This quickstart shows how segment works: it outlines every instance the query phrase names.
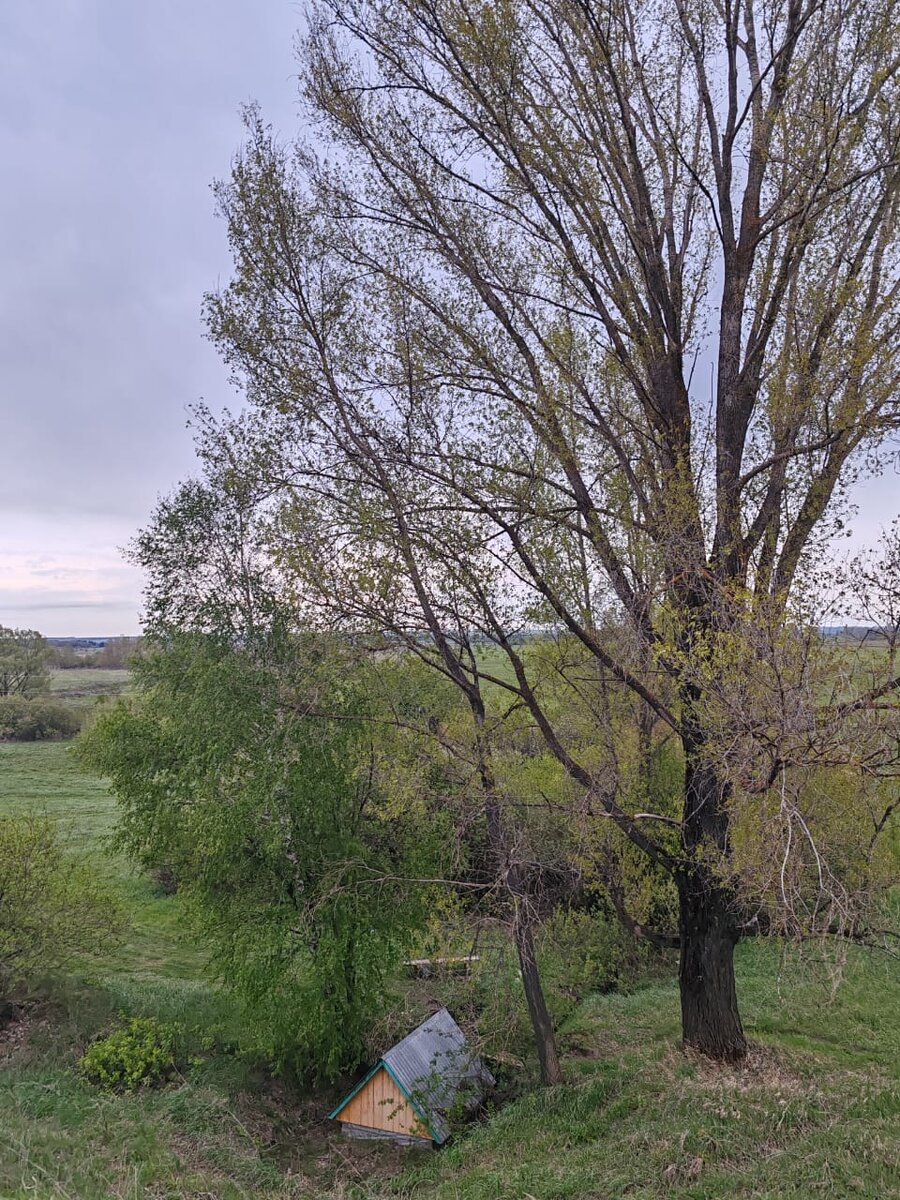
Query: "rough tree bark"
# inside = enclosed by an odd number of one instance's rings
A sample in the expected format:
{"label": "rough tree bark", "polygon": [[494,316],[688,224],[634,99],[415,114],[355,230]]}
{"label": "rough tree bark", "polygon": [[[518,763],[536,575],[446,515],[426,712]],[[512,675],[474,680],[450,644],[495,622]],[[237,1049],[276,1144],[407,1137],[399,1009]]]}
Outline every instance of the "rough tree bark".
{"label": "rough tree bark", "polygon": [[741,936],[733,897],[715,871],[725,863],[731,847],[727,808],[727,789],[706,760],[702,724],[693,717],[700,697],[696,688],[688,688],[683,697],[684,714],[682,739],[685,755],[685,788],[681,835],[687,864],[674,873],[679,901],[679,928],[680,950],[679,976],[683,1043],[715,1058],[731,1060],[743,1057],[748,1049],[739,1014],[734,966],[734,949]]}
{"label": "rough tree bark", "polygon": [[680,937],[681,941],[679,975],[683,1039],[685,1044],[717,1059],[734,1060],[745,1056],[747,1045],[738,1009],[733,956],[738,937],[728,893],[712,881],[707,871],[699,867],[678,877]]}

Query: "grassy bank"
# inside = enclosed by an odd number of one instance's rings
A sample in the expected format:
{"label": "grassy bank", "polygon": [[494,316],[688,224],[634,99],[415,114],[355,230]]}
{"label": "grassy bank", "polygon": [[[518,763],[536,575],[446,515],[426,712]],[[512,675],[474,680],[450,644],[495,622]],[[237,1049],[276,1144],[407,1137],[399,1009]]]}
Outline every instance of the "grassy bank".
{"label": "grassy bank", "polygon": [[536,1200],[590,1197],[679,1197],[708,1200],[729,1198],[900,1197],[900,1007],[896,963],[855,953],[842,986],[833,997],[823,971],[813,962],[780,963],[771,946],[747,944],[740,949],[738,971],[744,1018],[754,1046],[747,1065],[725,1070],[677,1049],[678,1003],[673,984],[628,995],[589,999],[566,1030],[568,1075],[575,1087],[526,1097],[397,1185],[396,1195],[446,1200],[511,1200],[529,1195]]}
{"label": "grassy bank", "polygon": [[[241,1016],[203,975],[203,949],[185,932],[178,897],[164,896],[102,847],[114,820],[114,802],[102,782],[80,773],[64,743],[0,745],[0,811],[46,811],[71,831],[72,852],[89,856],[119,892],[132,923],[121,944],[101,961],[73,962],[65,976],[46,981],[21,1021],[0,1035],[0,1198],[250,1198],[256,1200],[412,1198],[426,1200],[562,1200],[566,1198],[653,1198],[900,1197],[900,1075],[900,984],[895,960],[853,953],[842,986],[833,994],[827,971],[813,959],[781,961],[771,944],[739,947],[738,972],[743,1013],[755,1050],[741,1070],[714,1068],[677,1050],[678,996],[673,981],[623,996],[588,996],[561,1031],[568,1087],[526,1095],[432,1155],[346,1142],[322,1123],[330,1096],[305,1097],[231,1050]],[[91,1038],[114,1022],[119,1011],[152,1014],[184,1024],[197,1051],[194,1063],[161,1091],[105,1097],[79,1078],[76,1062]]]}

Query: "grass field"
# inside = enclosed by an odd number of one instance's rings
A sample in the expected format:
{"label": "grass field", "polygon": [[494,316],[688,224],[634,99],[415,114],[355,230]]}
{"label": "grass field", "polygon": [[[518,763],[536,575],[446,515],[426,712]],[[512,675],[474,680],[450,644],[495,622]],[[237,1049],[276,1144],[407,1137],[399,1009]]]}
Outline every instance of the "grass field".
{"label": "grass field", "polygon": [[[345,1142],[322,1124],[331,1096],[304,1097],[233,1051],[241,1016],[203,975],[204,950],[185,931],[179,898],[158,895],[152,884],[103,849],[114,820],[114,802],[102,782],[80,773],[65,743],[0,745],[0,813],[30,810],[49,813],[70,832],[72,852],[89,856],[120,894],[132,921],[125,939],[105,960],[75,963],[66,977],[44,981],[23,1020],[0,1035],[0,1200],[177,1198],[371,1200],[553,1200],[606,1198],[700,1200],[866,1197],[900,1197],[900,983],[895,960],[854,952],[837,993],[814,959],[781,961],[772,945],[746,944],[738,949],[739,985],[744,1018],[755,1048],[746,1067],[722,1070],[679,1052],[677,989],[672,981],[626,995],[588,996],[561,1031],[569,1087],[527,1094],[434,1155]],[[182,1021],[197,1045],[213,1030],[219,1043],[164,1089],[127,1096],[103,1096],[78,1077],[77,1060],[92,1036],[111,1025],[120,1010]]]}
{"label": "grass field", "polygon": [[90,712],[98,702],[111,699],[126,692],[130,681],[130,672],[125,669],[77,668],[51,671],[50,691],[54,700],[61,701],[79,713],[82,721],[90,716]]}
{"label": "grass field", "polygon": [[130,672],[125,669],[112,669],[76,667],[62,670],[54,670],[51,674],[51,691],[56,697],[65,698],[89,696],[114,695],[126,690],[130,677]]}
{"label": "grass field", "polygon": [[177,897],[161,895],[150,879],[134,872],[120,856],[107,852],[106,845],[114,825],[115,804],[103,781],[82,772],[72,755],[69,743],[62,742],[0,744],[0,813],[30,812],[53,817],[73,855],[89,857],[96,870],[110,881],[126,909],[129,926],[122,943],[106,955],[102,964],[86,963],[92,977],[122,989],[130,979],[136,987],[149,993],[178,979],[191,981],[193,987],[202,976],[203,954],[186,933]]}

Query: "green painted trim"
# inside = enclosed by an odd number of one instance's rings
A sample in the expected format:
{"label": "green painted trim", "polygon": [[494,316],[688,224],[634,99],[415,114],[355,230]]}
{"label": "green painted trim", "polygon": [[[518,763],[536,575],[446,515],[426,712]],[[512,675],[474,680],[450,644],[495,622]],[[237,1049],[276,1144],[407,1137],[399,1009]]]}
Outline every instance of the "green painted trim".
{"label": "green painted trim", "polygon": [[358,1093],[364,1086],[376,1073],[383,1064],[380,1059],[362,1079],[358,1082],[344,1099],[337,1106],[333,1111],[329,1113],[327,1119],[335,1119],[343,1109]]}
{"label": "green painted trim", "polygon": [[380,1065],[383,1065],[390,1077],[411,1105],[416,1113],[426,1125],[432,1138],[437,1144],[441,1144],[443,1139],[439,1138],[435,1132],[429,1116],[407,1090],[391,1069],[387,1062],[381,1060]]}

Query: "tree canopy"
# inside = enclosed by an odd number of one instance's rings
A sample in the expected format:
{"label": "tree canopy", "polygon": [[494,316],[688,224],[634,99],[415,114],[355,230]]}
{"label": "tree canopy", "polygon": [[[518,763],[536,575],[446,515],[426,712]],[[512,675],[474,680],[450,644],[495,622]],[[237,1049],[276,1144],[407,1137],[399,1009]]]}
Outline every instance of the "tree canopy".
{"label": "tree canopy", "polygon": [[[684,0],[514,0],[476,7],[453,0],[316,0],[299,53],[310,138],[286,146],[250,111],[247,143],[217,194],[234,253],[234,279],[207,302],[210,332],[248,395],[245,415],[217,423],[201,411],[199,437],[207,478],[163,504],[136,551],[150,574],[150,618],[161,628],[189,619],[202,627],[223,595],[250,625],[275,595],[301,625],[403,647],[459,689],[469,713],[474,763],[497,862],[508,865],[516,836],[501,805],[504,724],[520,718],[571,784],[578,818],[615,833],[608,855],[667,876],[678,897],[677,929],[652,928],[629,910],[616,865],[607,876],[623,922],[645,935],[679,942],[684,1041],[718,1058],[745,1054],[732,962],[737,940],[762,930],[866,936],[875,849],[888,826],[897,769],[897,680],[886,661],[864,676],[818,634],[808,578],[844,525],[846,488],[878,464],[900,421],[900,67],[897,0],[752,0],[724,6]],[[644,786],[633,787],[610,712],[628,697]],[[658,787],[661,755],[678,774],[677,797]],[[529,891],[518,868],[504,873],[520,910]],[[523,978],[529,965],[528,920],[519,929]],[[221,591],[223,553],[242,563]],[[841,806],[855,818],[839,837],[832,816]],[[553,652],[522,649],[540,631]]]}
{"label": "tree canopy", "polygon": [[16,695],[28,698],[46,691],[49,685],[49,674],[46,668],[51,654],[45,639],[35,630],[0,628],[0,696]]}

